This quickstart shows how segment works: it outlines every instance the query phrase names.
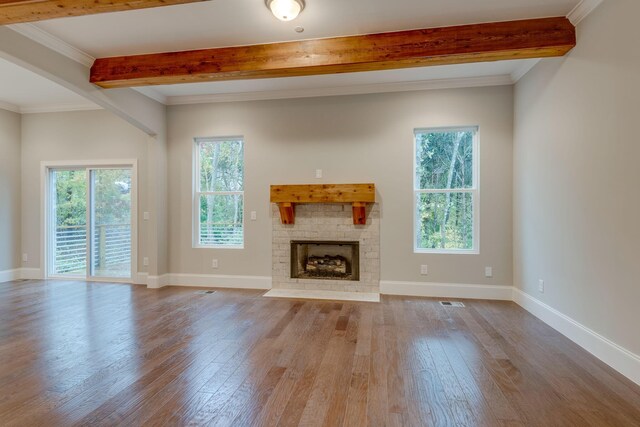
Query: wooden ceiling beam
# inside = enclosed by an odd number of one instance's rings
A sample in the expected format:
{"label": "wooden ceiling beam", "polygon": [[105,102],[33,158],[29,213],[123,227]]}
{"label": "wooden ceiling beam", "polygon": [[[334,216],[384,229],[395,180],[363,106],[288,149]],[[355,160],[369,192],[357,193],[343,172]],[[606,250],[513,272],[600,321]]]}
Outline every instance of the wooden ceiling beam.
{"label": "wooden ceiling beam", "polygon": [[289,42],[106,58],[97,59],[91,70],[91,82],[105,88],[110,88],[230,80],[300,76],[394,69],[423,66],[562,56],[576,45],[575,28],[566,17],[526,20],[458,26]]}
{"label": "wooden ceiling beam", "polygon": [[0,0],[0,25],[21,23],[38,21],[57,18],[79,16],[111,12],[124,11],[157,7],[189,3],[206,0]]}

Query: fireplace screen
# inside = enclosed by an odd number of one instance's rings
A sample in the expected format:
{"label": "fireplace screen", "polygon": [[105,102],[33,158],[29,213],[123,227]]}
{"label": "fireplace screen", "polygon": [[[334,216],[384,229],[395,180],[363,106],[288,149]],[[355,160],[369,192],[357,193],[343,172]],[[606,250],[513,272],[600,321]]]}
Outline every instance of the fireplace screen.
{"label": "fireplace screen", "polygon": [[318,279],[345,280],[351,280],[355,281],[359,280],[359,242],[355,241],[291,241],[291,278]]}

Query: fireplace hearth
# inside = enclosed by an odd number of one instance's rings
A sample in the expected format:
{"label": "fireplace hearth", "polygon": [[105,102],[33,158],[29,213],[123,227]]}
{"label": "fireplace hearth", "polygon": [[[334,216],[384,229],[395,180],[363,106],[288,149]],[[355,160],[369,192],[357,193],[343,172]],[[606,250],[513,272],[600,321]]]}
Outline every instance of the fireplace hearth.
{"label": "fireplace hearth", "polygon": [[291,278],[327,280],[346,280],[359,281],[359,241],[307,241],[293,240],[291,244]]}

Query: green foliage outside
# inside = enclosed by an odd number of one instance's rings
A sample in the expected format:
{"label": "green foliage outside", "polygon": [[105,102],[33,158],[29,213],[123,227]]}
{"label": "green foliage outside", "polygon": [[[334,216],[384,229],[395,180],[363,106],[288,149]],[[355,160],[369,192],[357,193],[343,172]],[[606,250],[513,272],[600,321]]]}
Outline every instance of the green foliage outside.
{"label": "green foliage outside", "polygon": [[129,225],[131,221],[131,170],[127,169],[106,169],[94,171],[94,208],[95,216],[94,221],[97,226],[105,224],[117,225]]}
{"label": "green foliage outside", "polygon": [[[93,192],[93,265],[95,269],[92,274],[114,277],[127,277],[130,273],[131,233],[131,169],[96,169],[91,172]],[[55,212],[55,259],[54,266],[56,274],[72,274],[81,275],[86,273],[86,261],[87,231],[86,227],[87,209],[87,193],[86,170],[55,170],[52,175],[55,194],[54,204]]]}
{"label": "green foliage outside", "polygon": [[473,201],[471,193],[454,191],[458,189],[473,189],[473,143],[474,133],[470,131],[462,131],[442,132],[434,131],[416,134],[416,184],[419,190],[454,190],[450,191],[427,193],[417,193],[418,234],[417,239],[418,247],[425,249],[473,249]]}
{"label": "green foliage outside", "polygon": [[[116,169],[112,170],[94,170],[94,198],[95,216],[94,220],[96,225],[111,224],[129,224],[131,212],[131,171],[126,169]],[[57,226],[82,226],[86,225],[87,206],[86,201],[87,191],[85,170],[59,170],[54,172],[56,198],[55,202]]]}
{"label": "green foliage outside", "polygon": [[[200,142],[199,147],[200,169],[200,192],[205,194],[200,194],[200,243],[204,245],[241,245],[243,241],[243,197],[244,181],[243,141],[239,140],[232,140],[228,141],[222,141]],[[220,192],[234,192],[239,194],[215,194]]]}
{"label": "green foliage outside", "polygon": [[70,171],[62,170],[54,172],[55,186],[55,196],[56,224],[58,227],[63,226],[82,226],[86,225],[86,190],[86,174],[84,170],[78,171]]}

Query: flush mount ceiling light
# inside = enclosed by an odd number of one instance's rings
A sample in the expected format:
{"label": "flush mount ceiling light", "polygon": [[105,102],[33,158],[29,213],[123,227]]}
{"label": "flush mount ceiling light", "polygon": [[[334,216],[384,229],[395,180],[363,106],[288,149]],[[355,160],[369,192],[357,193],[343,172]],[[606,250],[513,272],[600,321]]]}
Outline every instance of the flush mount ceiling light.
{"label": "flush mount ceiling light", "polygon": [[304,0],[265,0],[266,6],[268,7],[275,17],[282,21],[290,21],[296,18],[305,6]]}

